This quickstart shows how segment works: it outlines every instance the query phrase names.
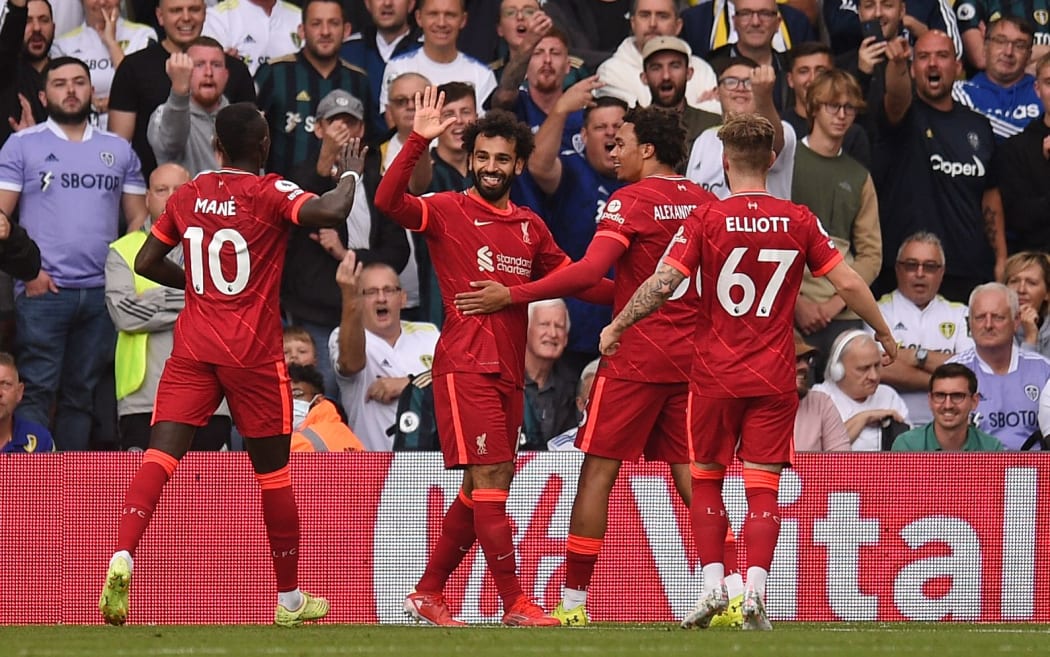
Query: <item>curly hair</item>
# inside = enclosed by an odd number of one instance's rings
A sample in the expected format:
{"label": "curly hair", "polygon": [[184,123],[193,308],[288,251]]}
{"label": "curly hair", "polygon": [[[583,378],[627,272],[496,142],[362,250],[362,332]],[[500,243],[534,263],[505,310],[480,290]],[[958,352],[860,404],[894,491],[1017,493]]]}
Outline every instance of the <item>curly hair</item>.
{"label": "curly hair", "polygon": [[657,161],[675,168],[686,158],[686,131],[679,114],[672,110],[654,106],[642,107],[638,106],[630,110],[624,118],[624,123],[632,123],[639,145],[648,143],[653,146]]}
{"label": "curly hair", "polygon": [[533,151],[534,145],[534,138],[529,126],[518,120],[514,114],[504,110],[491,110],[483,117],[466,127],[463,136],[463,148],[469,155],[474,152],[476,139],[480,135],[488,138],[501,137],[514,144],[516,158],[527,160]]}

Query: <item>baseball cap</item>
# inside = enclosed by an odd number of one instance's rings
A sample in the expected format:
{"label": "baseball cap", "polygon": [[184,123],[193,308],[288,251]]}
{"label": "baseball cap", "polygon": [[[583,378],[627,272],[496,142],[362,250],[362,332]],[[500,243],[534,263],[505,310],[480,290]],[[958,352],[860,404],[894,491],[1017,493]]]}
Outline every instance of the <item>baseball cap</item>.
{"label": "baseball cap", "polygon": [[327,94],[319,103],[315,115],[315,119],[329,119],[340,114],[348,114],[360,120],[364,120],[364,107],[361,100],[344,90],[336,89]]}
{"label": "baseball cap", "polygon": [[692,55],[690,46],[684,40],[671,36],[656,36],[649,39],[644,46],[642,50],[642,54],[643,62],[655,53],[663,51],[671,51],[680,53],[684,55],[688,58]]}
{"label": "baseball cap", "polygon": [[812,354],[818,351],[817,348],[805,342],[800,334],[795,330],[794,337],[794,341],[796,356],[797,359],[803,356]]}

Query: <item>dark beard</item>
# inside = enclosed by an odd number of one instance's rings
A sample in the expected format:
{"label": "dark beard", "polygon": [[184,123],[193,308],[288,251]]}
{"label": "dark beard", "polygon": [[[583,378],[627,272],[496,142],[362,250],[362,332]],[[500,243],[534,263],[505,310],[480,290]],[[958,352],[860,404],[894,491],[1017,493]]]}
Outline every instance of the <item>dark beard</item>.
{"label": "dark beard", "polygon": [[494,203],[500,200],[507,194],[514,179],[513,175],[507,178],[504,183],[494,190],[490,190],[483,187],[478,179],[476,172],[471,169],[469,175],[473,186],[478,193],[482,198],[490,203]]}
{"label": "dark beard", "polygon": [[42,54],[36,55],[29,51],[27,47],[23,46],[21,53],[23,60],[31,64],[36,64],[43,61],[47,61],[49,59],[51,44],[47,43],[47,48],[43,50]]}
{"label": "dark beard", "polygon": [[676,92],[672,98],[670,103],[666,105],[661,104],[661,101],[658,93],[651,93],[652,99],[652,104],[667,109],[677,109],[681,104],[685,97],[685,89],[683,88],[680,92]]}
{"label": "dark beard", "polygon": [[90,103],[86,103],[82,110],[75,112],[66,112],[61,106],[47,102],[47,115],[58,124],[69,125],[77,125],[85,122],[91,113],[91,108]]}

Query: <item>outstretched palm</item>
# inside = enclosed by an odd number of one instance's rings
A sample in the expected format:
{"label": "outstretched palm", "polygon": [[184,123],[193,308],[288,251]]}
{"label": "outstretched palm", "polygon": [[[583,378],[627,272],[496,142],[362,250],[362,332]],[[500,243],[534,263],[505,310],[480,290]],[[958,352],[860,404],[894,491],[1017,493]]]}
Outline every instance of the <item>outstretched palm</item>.
{"label": "outstretched palm", "polygon": [[427,86],[422,93],[417,92],[415,96],[415,110],[412,130],[428,140],[436,138],[451,126],[455,121],[455,117],[448,117],[442,121],[441,114],[444,102],[444,92],[438,92],[437,87]]}

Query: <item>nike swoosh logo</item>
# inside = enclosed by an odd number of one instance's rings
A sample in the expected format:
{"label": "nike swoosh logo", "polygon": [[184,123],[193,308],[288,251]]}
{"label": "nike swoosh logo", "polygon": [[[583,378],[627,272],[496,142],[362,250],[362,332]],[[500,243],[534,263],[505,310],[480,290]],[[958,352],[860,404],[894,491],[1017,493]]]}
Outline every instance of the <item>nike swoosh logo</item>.
{"label": "nike swoosh logo", "polygon": [[474,221],[474,225],[479,227],[488,225],[493,223],[495,222],[489,221],[483,221],[476,219]]}
{"label": "nike swoosh logo", "polygon": [[466,553],[470,551],[471,547],[472,546],[463,547],[465,546],[459,546],[458,548],[461,552]]}
{"label": "nike swoosh logo", "polygon": [[513,556],[515,552],[511,552],[504,555],[497,555],[497,561],[504,560]]}

